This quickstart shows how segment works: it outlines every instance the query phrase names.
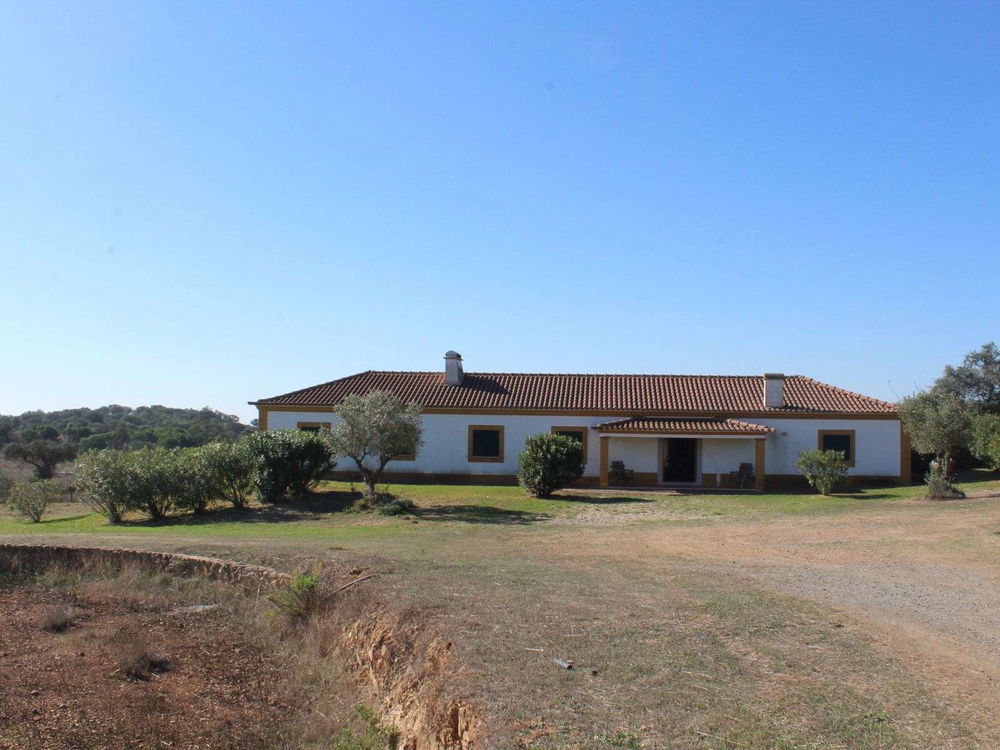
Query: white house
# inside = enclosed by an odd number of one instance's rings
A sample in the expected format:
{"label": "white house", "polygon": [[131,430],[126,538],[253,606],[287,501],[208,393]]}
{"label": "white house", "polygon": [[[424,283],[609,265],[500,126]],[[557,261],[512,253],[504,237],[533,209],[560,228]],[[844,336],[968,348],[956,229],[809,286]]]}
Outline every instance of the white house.
{"label": "white house", "polygon": [[[794,463],[800,452],[817,448],[844,450],[854,483],[910,482],[910,447],[893,404],[831,386],[800,375],[766,374],[762,376],[484,373],[464,373],[460,354],[447,352],[443,372],[369,371],[251,403],[259,408],[259,429],[322,429],[336,422],[336,405],[348,395],[387,389],[405,400],[419,402],[423,411],[423,443],[415,455],[392,460],[386,470],[390,481],[515,482],[518,456],[530,434],[555,432],[573,435],[583,442],[586,465],[581,484],[612,486],[626,482],[638,486],[737,487],[784,487],[803,483]],[[345,477],[354,474],[342,463],[337,473]]]}

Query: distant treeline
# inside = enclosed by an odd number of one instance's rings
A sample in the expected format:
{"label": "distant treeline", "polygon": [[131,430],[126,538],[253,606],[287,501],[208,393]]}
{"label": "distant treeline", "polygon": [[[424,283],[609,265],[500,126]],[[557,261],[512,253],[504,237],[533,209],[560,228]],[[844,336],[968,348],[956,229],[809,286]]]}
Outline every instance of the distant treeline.
{"label": "distant treeline", "polygon": [[134,408],[116,405],[110,405],[94,409],[82,408],[49,412],[32,411],[16,416],[0,416],[0,448],[13,443],[27,444],[36,441],[51,441],[70,445],[79,451],[107,448],[130,449],[158,446],[167,447],[190,447],[203,445],[216,440],[232,440],[251,430],[250,426],[240,423],[238,417],[207,408],[199,409],[174,408],[157,405]]}

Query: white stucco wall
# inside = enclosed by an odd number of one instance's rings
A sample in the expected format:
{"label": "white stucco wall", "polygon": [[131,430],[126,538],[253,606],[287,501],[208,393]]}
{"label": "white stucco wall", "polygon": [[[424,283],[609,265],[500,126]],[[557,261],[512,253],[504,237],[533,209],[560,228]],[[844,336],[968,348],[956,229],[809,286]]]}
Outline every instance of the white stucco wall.
{"label": "white stucco wall", "polygon": [[[389,471],[433,473],[514,474],[517,469],[517,458],[530,434],[550,433],[552,426],[591,427],[615,418],[606,416],[585,417],[424,414],[423,419],[423,442],[415,461],[391,462]],[[797,474],[795,462],[799,452],[816,449],[818,429],[856,430],[856,461],[849,474],[898,477],[900,468],[900,433],[898,420],[782,419],[736,417],[744,420],[774,427],[776,431],[766,438],[766,474]],[[699,460],[701,472],[718,473],[735,471],[741,462],[753,462],[755,457],[754,438],[702,438]],[[615,437],[609,441],[609,460],[622,460],[627,467],[638,472],[659,472],[659,439],[654,437]],[[467,461],[468,425],[502,425],[505,429],[504,461],[500,463]],[[328,412],[301,412],[269,411],[268,429],[295,429],[298,422],[336,422],[336,415]],[[599,472],[599,437],[595,430],[589,433],[585,476],[597,476]],[[343,462],[339,468],[350,469]]]}
{"label": "white stucco wall", "polygon": [[767,474],[799,474],[794,464],[800,452],[817,449],[818,431],[823,429],[846,430],[855,430],[855,465],[849,469],[849,475],[898,476],[900,472],[900,425],[898,420],[833,420],[744,418],[749,421],[774,427],[776,431],[767,438],[765,462]]}
{"label": "white stucco wall", "polygon": [[741,463],[754,463],[756,454],[756,446],[753,439],[707,438],[701,441],[700,471],[704,473],[723,474],[738,470]]}

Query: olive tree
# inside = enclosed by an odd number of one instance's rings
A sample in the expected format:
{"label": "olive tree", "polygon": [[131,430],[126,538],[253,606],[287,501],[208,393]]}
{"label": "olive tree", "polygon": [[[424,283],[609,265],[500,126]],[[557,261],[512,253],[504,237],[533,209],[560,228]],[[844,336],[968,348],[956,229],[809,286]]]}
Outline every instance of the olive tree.
{"label": "olive tree", "polygon": [[353,459],[363,479],[366,499],[372,502],[379,502],[377,487],[386,466],[392,459],[415,454],[421,442],[422,425],[420,405],[413,403],[405,403],[389,391],[373,391],[363,396],[351,395],[344,399],[336,410],[340,420],[330,429],[329,438],[334,454]]}
{"label": "olive tree", "polygon": [[959,394],[941,389],[932,389],[910,396],[899,403],[898,410],[905,430],[910,437],[913,448],[921,454],[934,454],[939,462],[947,468],[957,451],[969,443],[973,413]]}

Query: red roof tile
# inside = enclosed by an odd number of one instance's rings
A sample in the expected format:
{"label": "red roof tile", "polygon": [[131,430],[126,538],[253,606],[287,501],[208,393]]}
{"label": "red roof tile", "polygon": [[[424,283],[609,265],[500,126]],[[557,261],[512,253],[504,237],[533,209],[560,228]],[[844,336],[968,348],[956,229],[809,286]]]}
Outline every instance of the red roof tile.
{"label": "red roof tile", "polygon": [[461,386],[445,385],[442,372],[367,371],[355,375],[251,403],[263,405],[334,406],[350,394],[362,395],[373,390],[389,390],[404,400],[417,402],[427,409],[448,409],[564,411],[650,415],[663,413],[688,414],[706,413],[735,416],[762,413],[815,412],[832,413],[895,414],[895,404],[843,390],[799,375],[787,376],[784,382],[784,406],[780,408],[763,408],[763,376],[466,373]]}
{"label": "red roof tile", "polygon": [[677,418],[663,419],[639,417],[600,424],[595,429],[604,433],[646,433],[669,434],[741,434],[764,435],[774,432],[774,428],[735,419],[713,419],[697,418],[689,419]]}

